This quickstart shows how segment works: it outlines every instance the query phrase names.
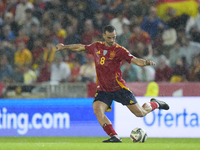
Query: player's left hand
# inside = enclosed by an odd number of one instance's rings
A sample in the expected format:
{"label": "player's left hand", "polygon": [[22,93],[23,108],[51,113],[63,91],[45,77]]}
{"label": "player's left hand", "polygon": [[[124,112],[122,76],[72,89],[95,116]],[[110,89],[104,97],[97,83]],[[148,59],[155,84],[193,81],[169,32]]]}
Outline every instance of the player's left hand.
{"label": "player's left hand", "polygon": [[62,50],[64,46],[64,44],[60,43],[56,45],[56,51]]}

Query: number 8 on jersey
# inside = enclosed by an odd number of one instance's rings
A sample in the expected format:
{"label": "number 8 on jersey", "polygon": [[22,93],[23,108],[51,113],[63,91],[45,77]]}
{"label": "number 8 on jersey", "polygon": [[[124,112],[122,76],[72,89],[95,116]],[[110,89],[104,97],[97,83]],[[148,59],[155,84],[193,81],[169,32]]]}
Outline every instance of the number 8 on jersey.
{"label": "number 8 on jersey", "polygon": [[101,59],[100,64],[103,65],[104,65],[105,61],[105,57],[101,57]]}

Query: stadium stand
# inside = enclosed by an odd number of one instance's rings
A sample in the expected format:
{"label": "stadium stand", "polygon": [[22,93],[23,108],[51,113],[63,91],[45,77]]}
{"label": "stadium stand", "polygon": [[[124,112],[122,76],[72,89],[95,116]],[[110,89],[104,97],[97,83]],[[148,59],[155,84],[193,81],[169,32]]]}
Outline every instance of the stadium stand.
{"label": "stadium stand", "polygon": [[[141,80],[142,77],[132,76],[126,70],[128,66],[122,63],[122,67],[127,72],[123,75],[128,82],[136,82],[136,85],[142,84],[146,84],[151,81],[156,81],[159,85],[166,84],[167,88],[170,82],[177,86],[189,86],[199,84],[200,77],[200,8],[198,0],[191,1],[179,0],[82,0],[16,0],[14,1],[0,0],[0,82],[4,87],[5,91],[4,97],[54,97],[58,96],[65,97],[90,97],[94,95],[92,91],[96,88],[92,89],[94,80],[83,80],[80,71],[87,62],[89,58],[86,52],[79,53],[66,50],[59,53],[55,53],[55,45],[59,43],[70,44],[75,44],[80,43],[85,44],[89,44],[94,41],[101,40],[102,29],[104,25],[111,23],[119,29],[120,35],[118,35],[116,41],[123,45],[136,57],[153,60],[157,65],[151,69],[155,73],[150,80]],[[58,57],[62,58],[62,62],[70,68],[71,75],[58,79],[54,84],[51,79],[52,72],[50,70],[55,64],[60,65],[54,58]],[[166,72],[165,68],[158,62],[162,59],[166,67],[167,65],[171,70]],[[135,69],[135,74],[141,74],[141,69]],[[161,80],[158,76],[164,76],[165,73],[166,77]],[[95,69],[92,74],[95,76]],[[157,74],[162,72],[162,75]]]}

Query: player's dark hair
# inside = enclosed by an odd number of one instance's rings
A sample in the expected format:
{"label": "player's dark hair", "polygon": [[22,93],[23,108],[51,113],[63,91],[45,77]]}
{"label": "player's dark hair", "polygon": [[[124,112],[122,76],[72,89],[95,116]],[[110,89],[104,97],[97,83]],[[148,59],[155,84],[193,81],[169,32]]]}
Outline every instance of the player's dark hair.
{"label": "player's dark hair", "polygon": [[105,35],[106,31],[110,33],[114,32],[115,31],[116,31],[115,27],[111,25],[108,25],[104,27],[103,32]]}

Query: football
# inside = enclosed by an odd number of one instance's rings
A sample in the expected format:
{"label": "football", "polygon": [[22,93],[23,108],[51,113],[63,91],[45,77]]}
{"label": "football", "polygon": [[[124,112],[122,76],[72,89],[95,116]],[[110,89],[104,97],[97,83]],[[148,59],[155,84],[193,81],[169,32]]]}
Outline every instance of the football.
{"label": "football", "polygon": [[131,131],[130,136],[131,140],[135,143],[141,143],[145,142],[147,138],[147,134],[145,130],[141,128],[136,128]]}

